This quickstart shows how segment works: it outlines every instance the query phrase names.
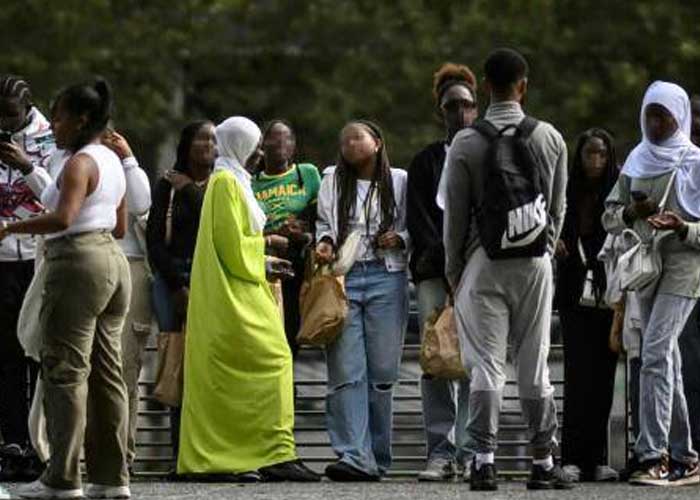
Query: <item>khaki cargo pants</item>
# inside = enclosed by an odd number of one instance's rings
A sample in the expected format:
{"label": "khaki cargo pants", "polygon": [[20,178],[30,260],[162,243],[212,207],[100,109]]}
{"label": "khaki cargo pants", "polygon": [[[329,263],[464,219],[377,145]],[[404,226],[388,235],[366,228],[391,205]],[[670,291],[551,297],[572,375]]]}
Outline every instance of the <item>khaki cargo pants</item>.
{"label": "khaki cargo pants", "polygon": [[143,364],[145,351],[151,328],[151,276],[144,258],[129,258],[129,264],[132,286],[132,293],[129,311],[122,332],[122,351],[123,375],[127,390],[128,408],[127,463],[132,466],[136,455],[136,439],[138,418],[139,390],[138,384]]}
{"label": "khaki cargo pants", "polygon": [[128,485],[128,477],[126,461],[127,411],[126,390],[122,375],[121,334],[131,295],[131,282],[127,259],[110,234],[101,231],[48,240],[46,247],[46,279],[40,320],[44,341],[41,362],[45,391],[44,401],[51,452],[50,463],[41,480],[51,487],[64,489],[80,487],[80,455],[84,445],[88,482],[104,485]]}

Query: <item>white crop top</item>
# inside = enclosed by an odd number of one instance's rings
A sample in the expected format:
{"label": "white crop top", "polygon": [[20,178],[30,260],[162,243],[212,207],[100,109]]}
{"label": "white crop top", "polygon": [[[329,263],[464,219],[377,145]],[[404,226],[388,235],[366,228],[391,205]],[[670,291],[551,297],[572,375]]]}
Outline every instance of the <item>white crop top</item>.
{"label": "white crop top", "polygon": [[[69,228],[63,231],[46,235],[46,239],[53,239],[67,235],[102,230],[112,231],[116,226],[117,220],[116,211],[125,195],[126,187],[126,182],[122,164],[115,153],[103,145],[91,144],[82,148],[75,154],[87,154],[95,161],[99,172],[99,179],[96,189],[85,199],[77,216]],[[50,184],[42,193],[41,201],[48,210],[55,211],[59,205],[60,191],[58,184],[60,177]]]}

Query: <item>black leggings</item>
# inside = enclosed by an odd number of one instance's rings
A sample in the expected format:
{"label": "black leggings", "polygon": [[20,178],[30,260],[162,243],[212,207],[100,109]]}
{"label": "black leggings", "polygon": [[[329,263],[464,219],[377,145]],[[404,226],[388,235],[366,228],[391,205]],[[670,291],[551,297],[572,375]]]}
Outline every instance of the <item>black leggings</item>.
{"label": "black leggings", "polygon": [[607,434],[609,417],[613,400],[617,354],[610,351],[608,344],[609,334],[612,321],[612,312],[608,310],[578,306],[560,311],[564,343],[564,371],[565,387],[564,420],[562,436],[562,464],[576,464],[582,471],[582,480],[591,479],[596,466],[605,464],[607,459],[608,443]]}
{"label": "black leggings", "polygon": [[0,432],[6,444],[18,444],[24,448],[29,445],[28,420],[29,406],[36,382],[38,371],[38,364],[26,357],[17,337],[17,327],[20,310],[27,290],[34,274],[34,260],[15,262],[0,262]]}

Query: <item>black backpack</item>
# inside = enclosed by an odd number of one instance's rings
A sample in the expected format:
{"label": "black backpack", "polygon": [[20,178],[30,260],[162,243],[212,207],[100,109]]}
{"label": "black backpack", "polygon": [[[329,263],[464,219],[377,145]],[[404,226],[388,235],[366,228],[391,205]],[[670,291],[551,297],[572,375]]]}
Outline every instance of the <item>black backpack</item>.
{"label": "black backpack", "polygon": [[[495,260],[529,257],[540,257],[546,254],[548,218],[547,205],[542,184],[542,171],[539,163],[528,146],[528,139],[538,124],[538,120],[526,116],[517,126],[511,125],[499,130],[486,120],[479,120],[472,127],[490,142],[486,157],[486,173],[484,177],[483,200],[481,205],[476,211],[477,227],[481,243],[490,259]],[[504,134],[511,129],[515,129],[513,134]]]}

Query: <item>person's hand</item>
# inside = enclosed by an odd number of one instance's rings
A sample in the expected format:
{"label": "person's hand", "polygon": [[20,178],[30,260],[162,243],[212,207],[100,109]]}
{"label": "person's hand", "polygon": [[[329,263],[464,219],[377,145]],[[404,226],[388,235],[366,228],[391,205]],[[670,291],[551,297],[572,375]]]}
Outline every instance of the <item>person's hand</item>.
{"label": "person's hand", "polygon": [[681,234],[685,232],[687,233],[687,226],[684,220],[680,216],[673,212],[668,211],[648,218],[648,222],[655,228],[659,230],[670,230]]}
{"label": "person's hand", "polygon": [[32,171],[33,166],[29,158],[19,146],[11,142],[0,142],[0,161],[1,161],[12,168],[19,170],[24,175],[26,175]]}
{"label": "person's hand", "polygon": [[645,219],[657,213],[658,207],[656,203],[652,198],[646,198],[638,201],[633,201],[627,208],[628,212],[632,217],[634,219]]}
{"label": "person's hand", "polygon": [[317,263],[321,265],[330,264],[334,259],[334,251],[333,247],[329,242],[325,241],[321,241],[316,245],[315,255],[315,259]]}
{"label": "person's hand", "polygon": [[561,259],[565,259],[569,257],[569,254],[568,249],[564,241],[560,239],[556,241],[555,256],[556,257]]}
{"label": "person's hand", "polygon": [[266,275],[268,280],[285,279],[291,279],[295,275],[290,261],[271,256],[266,256]]}
{"label": "person's hand", "polygon": [[102,139],[102,143],[116,154],[120,160],[123,160],[134,155],[130,146],[124,137],[116,131],[109,131],[111,132],[106,132]]}
{"label": "person's hand", "polygon": [[389,230],[383,233],[377,237],[377,244],[380,249],[389,250],[389,249],[402,248],[404,244],[403,239],[394,231]]}
{"label": "person's hand", "polygon": [[179,191],[185,187],[193,183],[193,181],[190,177],[183,173],[172,170],[168,170],[165,175],[166,180],[171,184],[176,191]]}
{"label": "person's hand", "polygon": [[266,243],[269,248],[277,251],[283,253],[287,251],[289,246],[289,240],[287,237],[276,234],[271,234],[266,237]]}

